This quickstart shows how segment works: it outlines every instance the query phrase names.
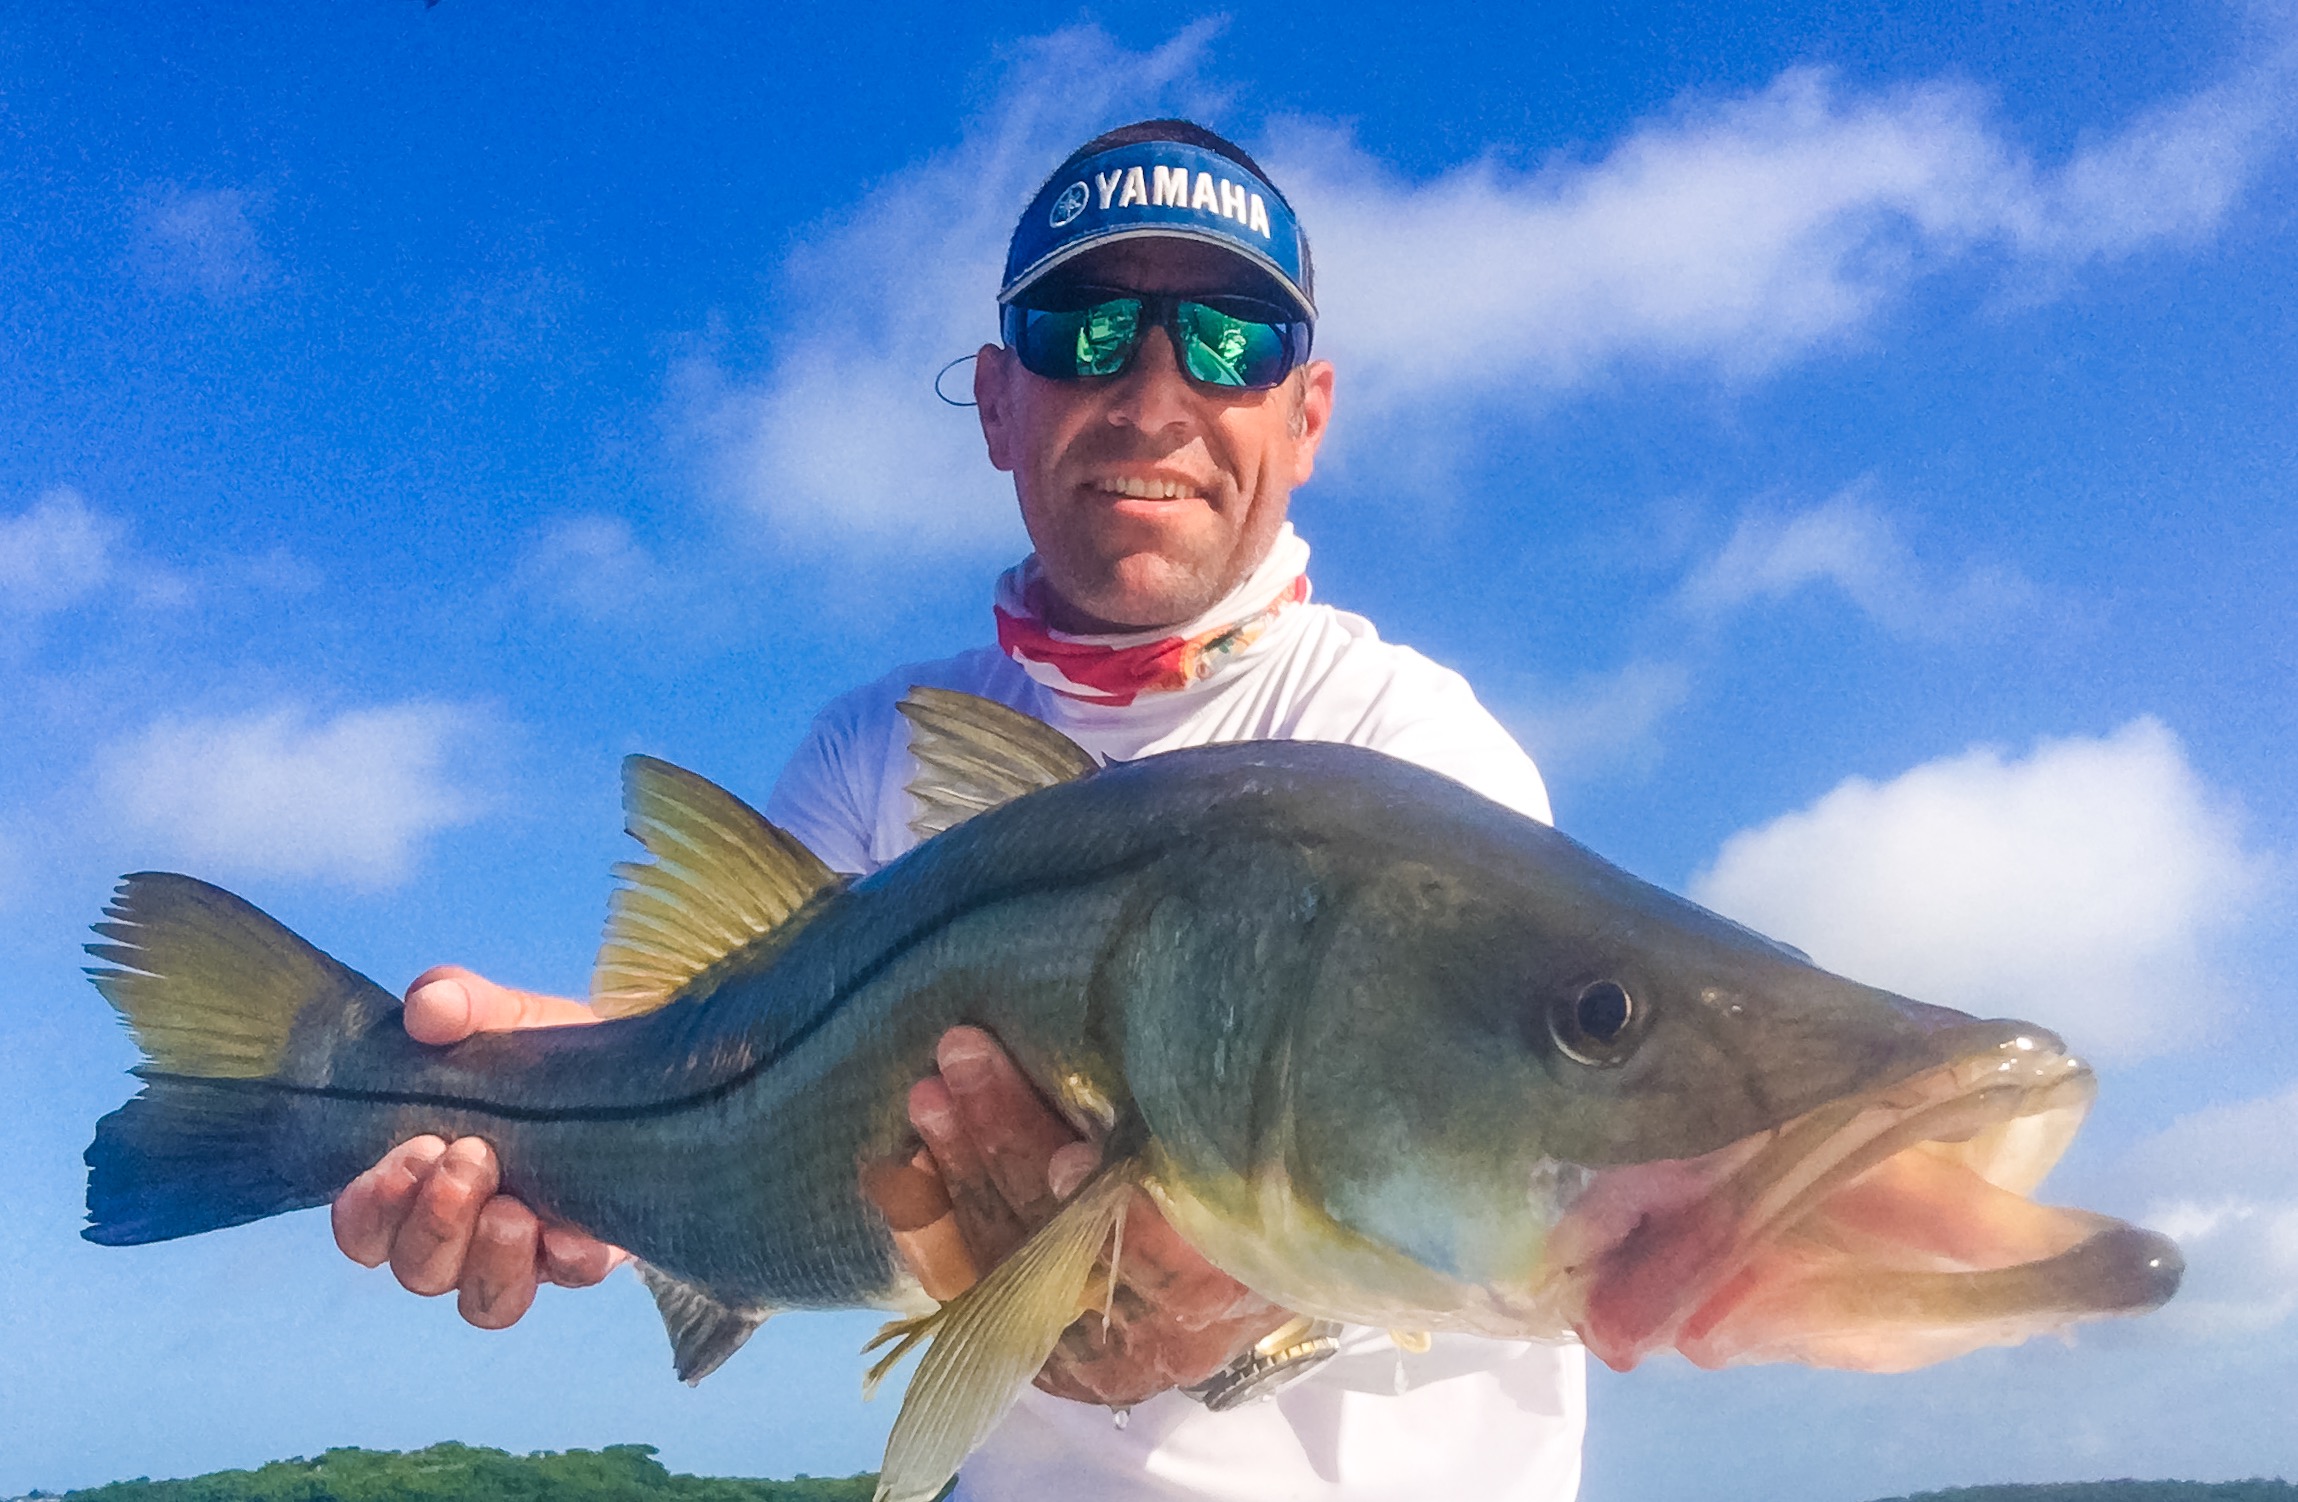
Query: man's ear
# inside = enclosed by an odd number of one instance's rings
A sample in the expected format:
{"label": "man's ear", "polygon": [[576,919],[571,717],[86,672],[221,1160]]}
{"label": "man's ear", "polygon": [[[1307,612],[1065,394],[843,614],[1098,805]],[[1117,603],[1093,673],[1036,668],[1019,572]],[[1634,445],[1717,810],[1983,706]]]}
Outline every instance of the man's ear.
{"label": "man's ear", "polygon": [[1295,378],[1300,384],[1290,422],[1291,435],[1295,442],[1292,485],[1296,488],[1307,483],[1313,473],[1315,459],[1330,420],[1334,394],[1334,368],[1329,362],[1318,360],[1304,367]]}
{"label": "man's ear", "polygon": [[1013,443],[1015,373],[1020,369],[1012,351],[1000,345],[984,344],[974,360],[973,389],[977,412],[991,464],[999,471],[1012,472],[1019,461]]}

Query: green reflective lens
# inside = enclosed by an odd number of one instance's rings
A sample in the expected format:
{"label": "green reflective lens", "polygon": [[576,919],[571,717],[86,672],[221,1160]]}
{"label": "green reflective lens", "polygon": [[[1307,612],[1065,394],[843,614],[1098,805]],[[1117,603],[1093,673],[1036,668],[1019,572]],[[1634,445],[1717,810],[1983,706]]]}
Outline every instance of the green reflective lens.
{"label": "green reflective lens", "polygon": [[1237,318],[1201,303],[1180,301],[1176,321],[1180,333],[1184,368],[1190,377],[1207,384],[1239,388],[1268,385],[1270,371],[1281,368],[1287,355],[1282,331],[1268,323]]}
{"label": "green reflective lens", "polygon": [[1253,299],[1222,297],[1216,303],[1092,290],[1070,307],[1009,306],[1002,315],[1003,334],[1028,371],[1051,379],[1066,380],[1117,376],[1126,370],[1150,327],[1165,327],[1184,375],[1199,384],[1230,389],[1266,389],[1278,383],[1309,352],[1308,325],[1285,318],[1285,310]]}
{"label": "green reflective lens", "polygon": [[1141,300],[1128,298],[1102,302],[1080,313],[1074,353],[1075,372],[1081,376],[1112,375],[1122,371],[1140,334]]}

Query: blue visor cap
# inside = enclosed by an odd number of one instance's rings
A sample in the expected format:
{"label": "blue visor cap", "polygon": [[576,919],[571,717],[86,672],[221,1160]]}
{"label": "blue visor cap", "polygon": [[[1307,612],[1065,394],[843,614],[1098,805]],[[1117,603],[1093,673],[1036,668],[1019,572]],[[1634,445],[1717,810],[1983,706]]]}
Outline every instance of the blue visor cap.
{"label": "blue visor cap", "polygon": [[1082,160],[1047,184],[1025,212],[1011,240],[999,302],[1007,305],[1052,271],[1096,246],[1132,239],[1156,237],[1195,239],[1233,252],[1271,278],[1304,319],[1314,321],[1313,278],[1307,244],[1287,203],[1266,181],[1226,156],[1177,142],[1149,141],[1119,147]]}

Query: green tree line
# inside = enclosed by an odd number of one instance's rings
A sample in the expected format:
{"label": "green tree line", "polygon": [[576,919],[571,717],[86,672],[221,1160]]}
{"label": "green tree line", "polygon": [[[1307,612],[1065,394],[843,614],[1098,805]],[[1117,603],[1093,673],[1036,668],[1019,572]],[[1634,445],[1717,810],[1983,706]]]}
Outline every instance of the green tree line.
{"label": "green tree line", "polygon": [[[226,1471],[183,1480],[129,1480],[63,1494],[64,1502],[870,1502],[876,1476],[774,1480],[697,1477],[669,1472],[646,1444],[524,1455],[448,1442],[408,1453],[335,1448],[315,1458],[277,1461],[252,1470]],[[1921,1493],[1882,1502],[2298,1502],[2298,1487],[2278,1479],[2210,1483],[2122,1480],[2075,1483],[1986,1486]]]}
{"label": "green tree line", "polygon": [[277,1461],[253,1470],[225,1471],[183,1480],[130,1480],[64,1494],[69,1502],[790,1502],[871,1502],[875,1476],[778,1480],[704,1478],[670,1473],[657,1459],[652,1445],[634,1444],[516,1456],[503,1451],[448,1442],[404,1454],[339,1447],[314,1458]]}
{"label": "green tree line", "polygon": [[2090,1482],[1983,1486],[1922,1493],[1882,1500],[1886,1502],[2298,1502],[2298,1487],[2275,1478],[2224,1482],[2142,1481],[2125,1479]]}

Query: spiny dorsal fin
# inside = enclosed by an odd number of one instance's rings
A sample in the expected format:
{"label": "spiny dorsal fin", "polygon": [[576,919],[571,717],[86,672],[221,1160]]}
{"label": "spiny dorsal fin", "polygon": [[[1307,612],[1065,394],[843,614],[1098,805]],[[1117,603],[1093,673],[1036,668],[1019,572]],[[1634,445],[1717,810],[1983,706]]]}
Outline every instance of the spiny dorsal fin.
{"label": "spiny dorsal fin", "polygon": [[672,1345],[676,1375],[689,1386],[697,1383],[729,1358],[773,1314],[771,1310],[740,1310],[722,1303],[702,1289],[634,1258],[633,1267],[656,1301]]}
{"label": "spiny dorsal fin", "polygon": [[626,884],[614,892],[592,983],[593,1005],[606,1016],[629,1016],[664,1006],[690,979],[774,929],[837,879],[810,851],[733,795],[692,773],[652,757],[630,756],[624,763],[626,828],[654,858],[653,863],[617,862],[612,872]]}
{"label": "spiny dorsal fin", "polygon": [[976,695],[916,685],[897,706],[912,725],[911,748],[920,770],[907,789],[920,808],[909,823],[921,841],[1026,793],[1081,777],[1098,765],[1082,747],[1038,719]]}
{"label": "spiny dorsal fin", "polygon": [[925,1502],[935,1496],[1046,1361],[1065,1328],[1084,1310],[1099,1304],[1086,1287],[1096,1259],[1120,1226],[1136,1183],[1133,1165],[1121,1164],[1104,1171],[981,1281],[926,1317],[891,1324],[866,1350],[891,1340],[895,1346],[870,1373],[872,1386],[920,1340],[932,1341],[910,1383],[887,1444],[875,1502]]}

